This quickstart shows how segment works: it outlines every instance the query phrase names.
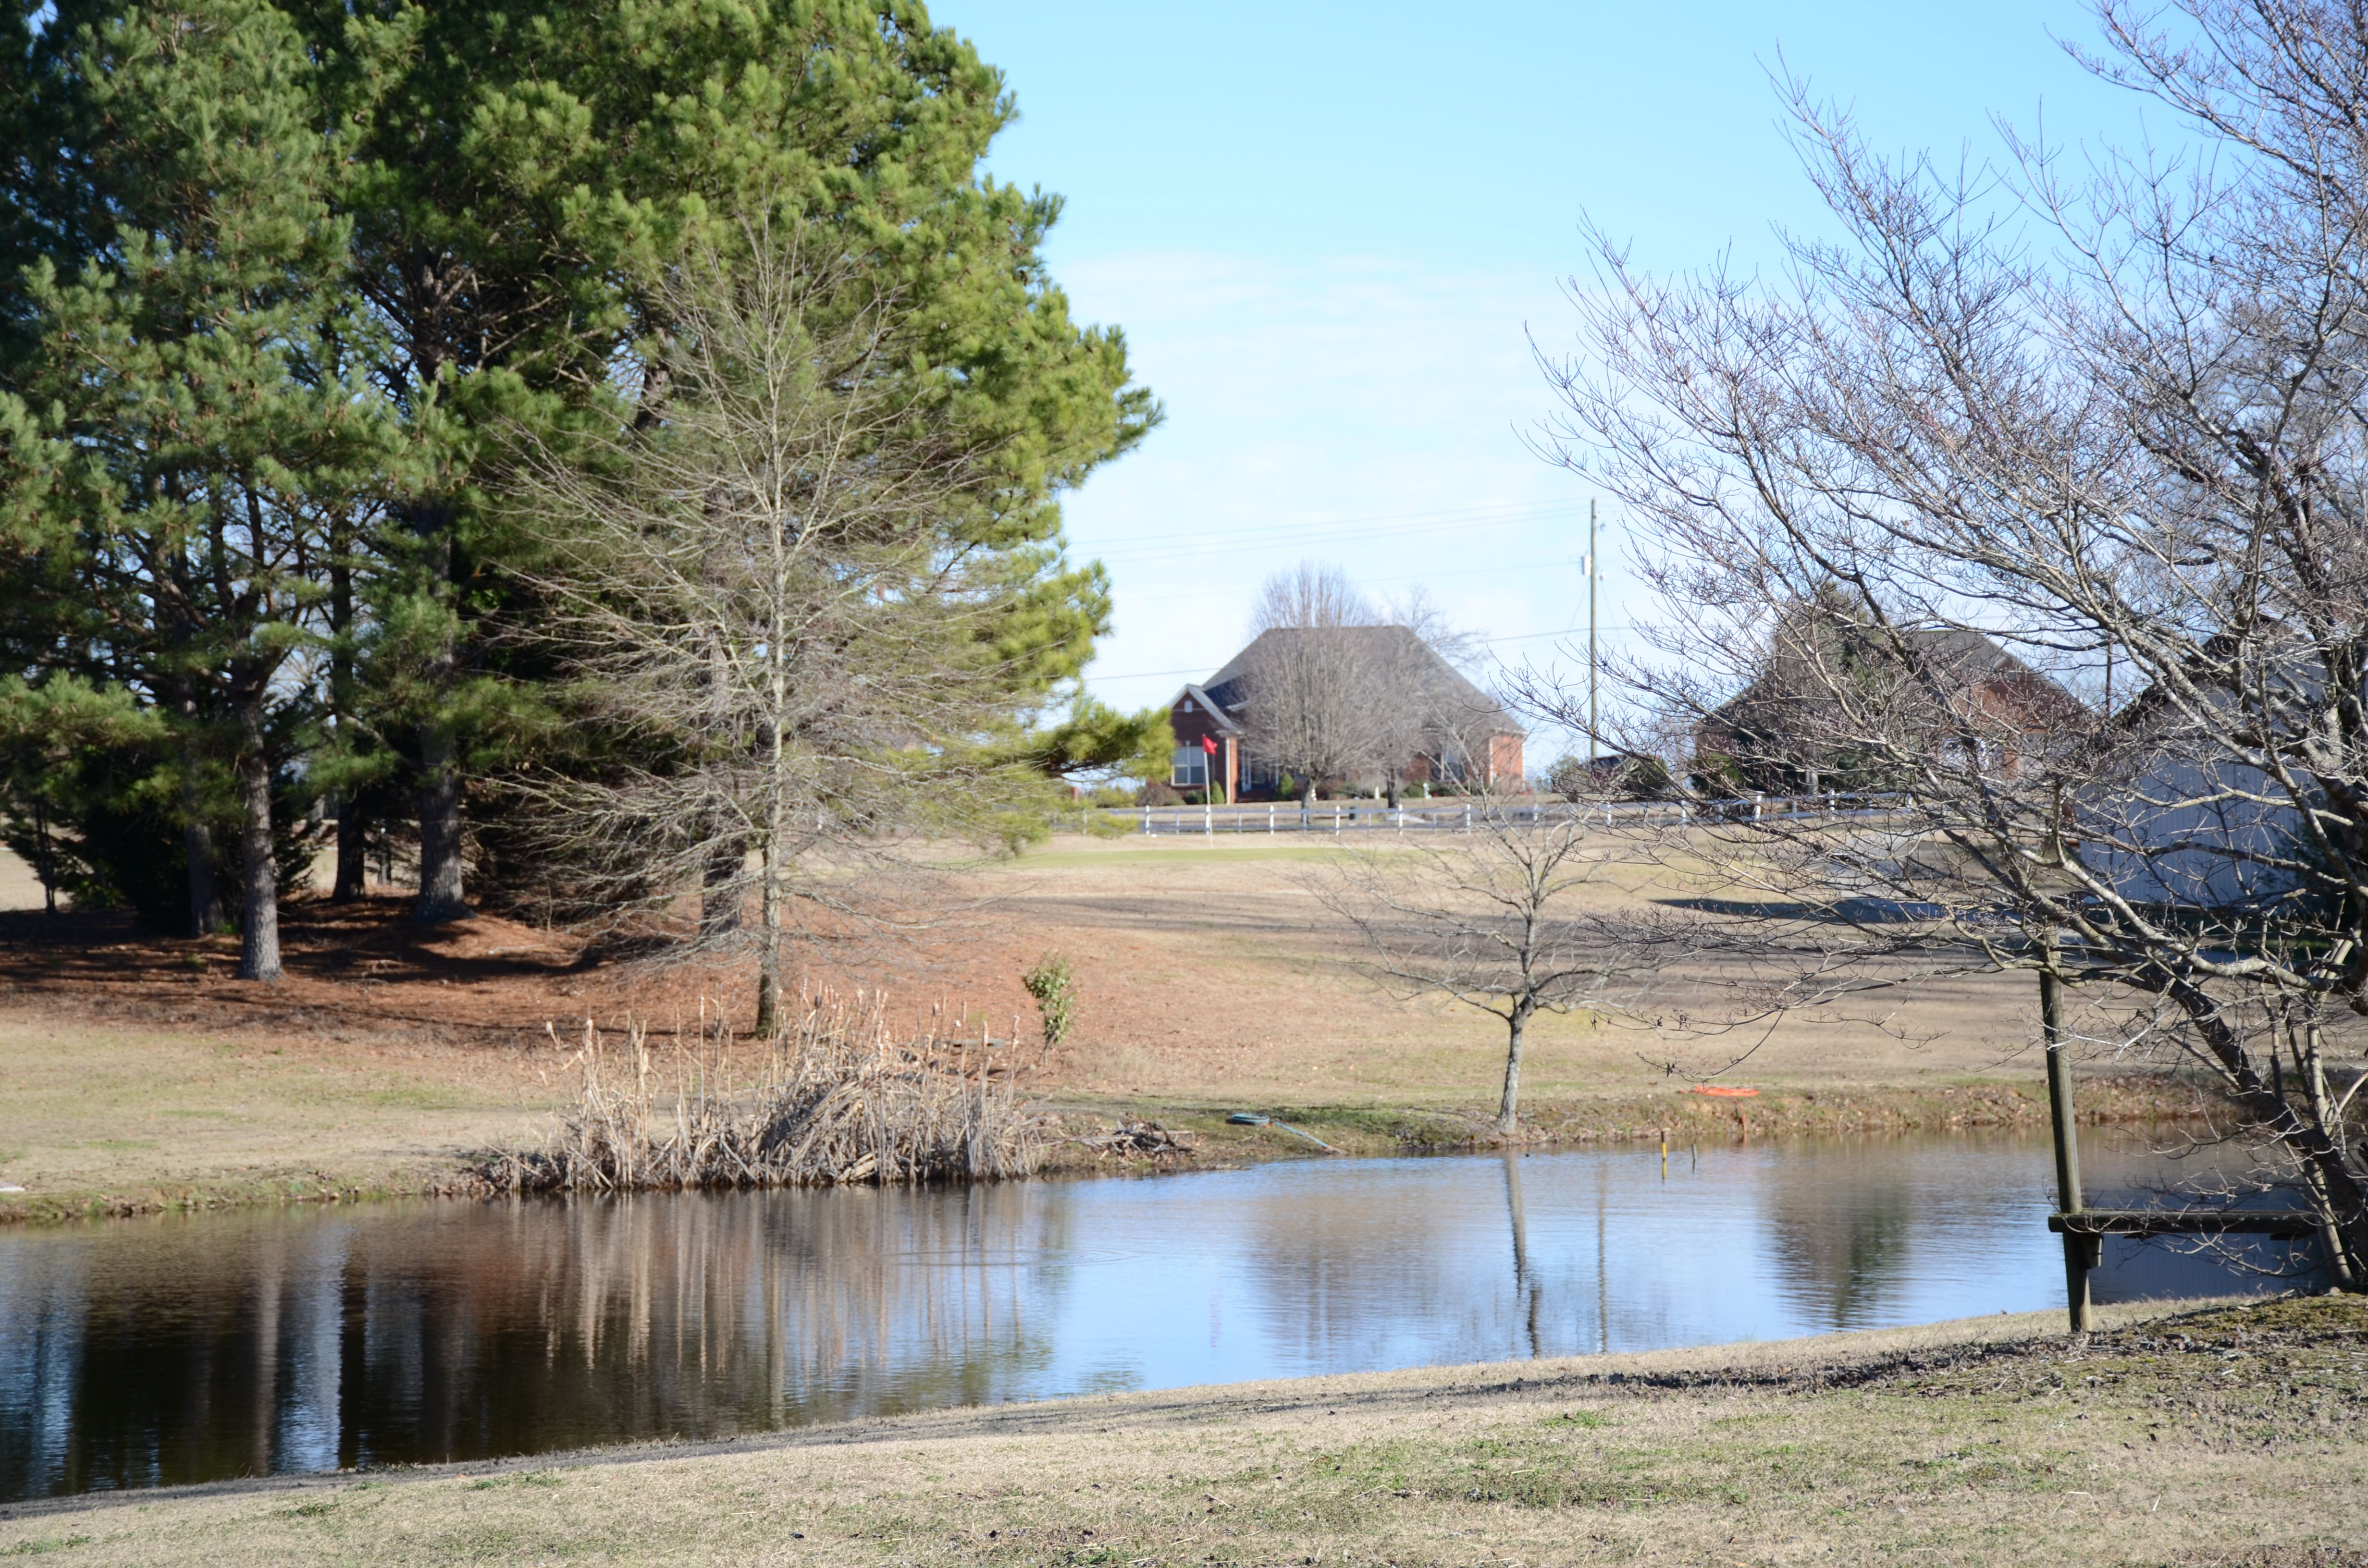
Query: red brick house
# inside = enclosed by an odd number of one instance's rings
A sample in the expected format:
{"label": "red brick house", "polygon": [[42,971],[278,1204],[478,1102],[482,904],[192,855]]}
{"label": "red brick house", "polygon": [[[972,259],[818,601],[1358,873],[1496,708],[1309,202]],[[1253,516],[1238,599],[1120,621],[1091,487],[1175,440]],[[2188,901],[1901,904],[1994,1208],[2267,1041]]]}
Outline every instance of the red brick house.
{"label": "red brick house", "polygon": [[1240,798],[1244,733],[1242,725],[1199,685],[1187,684],[1171,704],[1170,719],[1177,744],[1171,765],[1170,784],[1178,789],[1204,790],[1213,782],[1221,788],[1223,800],[1236,801]]}
{"label": "red brick house", "polygon": [[1915,671],[1870,637],[1858,651],[1846,644],[1847,622],[1821,630],[1827,645],[1819,661],[1791,651],[1778,654],[1744,691],[1697,722],[1694,742],[1697,789],[1739,789],[1780,795],[1899,787],[1896,781],[1869,772],[1849,731],[1867,716],[1844,710],[1832,695],[1832,683],[1853,676],[1865,683],[1860,702],[1872,709],[1909,709],[1923,697],[1922,676],[1933,677],[1943,689],[1952,721],[1977,732],[1964,764],[2014,776],[2025,753],[2085,722],[2085,709],[2067,691],[1978,632],[1952,627],[1910,627],[1901,632],[1918,663]]}
{"label": "red brick house", "polygon": [[[1177,742],[1168,781],[1178,789],[1202,790],[1215,784],[1228,801],[1275,789],[1285,769],[1279,762],[1257,756],[1249,710],[1255,704],[1249,676],[1269,640],[1315,636],[1371,642],[1364,663],[1394,671],[1395,699],[1414,707],[1403,730],[1413,737],[1395,773],[1403,783],[1454,784],[1474,781],[1518,786],[1524,776],[1524,730],[1493,699],[1404,627],[1378,626],[1321,629],[1275,629],[1263,632],[1205,683],[1186,685],[1171,703],[1170,717]],[[1380,775],[1371,779],[1334,780],[1365,786],[1385,781]]]}

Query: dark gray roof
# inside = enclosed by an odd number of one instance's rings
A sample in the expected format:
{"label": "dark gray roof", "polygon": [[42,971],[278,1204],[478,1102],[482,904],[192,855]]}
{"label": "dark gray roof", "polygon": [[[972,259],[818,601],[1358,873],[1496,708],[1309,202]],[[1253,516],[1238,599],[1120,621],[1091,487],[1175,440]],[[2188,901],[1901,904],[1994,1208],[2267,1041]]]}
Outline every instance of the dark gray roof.
{"label": "dark gray roof", "polygon": [[1270,641],[1315,637],[1372,641],[1376,658],[1406,659],[1428,689],[1426,694],[1440,707],[1487,724],[1489,733],[1521,736],[1527,733],[1486,693],[1443,659],[1408,627],[1391,625],[1331,628],[1277,628],[1263,631],[1204,684],[1205,695],[1226,710],[1235,710],[1247,695],[1247,674],[1255,665],[1255,654]]}

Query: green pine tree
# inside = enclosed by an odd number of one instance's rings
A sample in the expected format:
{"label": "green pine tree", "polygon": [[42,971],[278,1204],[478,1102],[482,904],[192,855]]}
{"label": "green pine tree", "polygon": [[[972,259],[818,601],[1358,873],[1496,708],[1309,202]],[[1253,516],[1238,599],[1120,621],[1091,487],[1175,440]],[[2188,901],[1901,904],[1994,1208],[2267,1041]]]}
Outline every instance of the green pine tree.
{"label": "green pine tree", "polygon": [[502,7],[307,1],[298,9],[324,60],[329,120],[354,128],[341,208],[353,215],[358,282],[388,328],[375,373],[439,462],[437,482],[403,505],[378,589],[370,677],[375,733],[401,739],[418,786],[424,920],[462,912],[462,782],[499,761],[564,770],[584,765],[585,733],[547,721],[551,670],[505,632],[535,620],[539,606],[519,578],[535,548],[505,510],[496,475],[520,444],[563,444],[569,429],[608,429],[663,403],[666,325],[651,290],[677,260],[699,245],[726,251],[745,234],[817,220],[838,227],[911,303],[920,364],[998,469],[973,495],[963,525],[1023,588],[987,637],[1039,699],[1080,668],[1110,618],[1106,578],[1061,556],[1057,494],[1144,434],[1157,415],[1146,392],[1131,386],[1121,335],[1076,325],[1037,256],[1059,203],[982,179],[977,165],[1014,111],[999,74],[916,5],[860,0],[767,0],[723,8],[694,0],[544,0]]}
{"label": "green pine tree", "polygon": [[217,786],[227,786],[239,885],[243,977],[278,979],[279,812],[306,717],[297,660],[316,646],[333,522],[394,491],[404,466],[402,429],[362,370],[375,359],[373,325],[348,288],[349,226],[330,207],[335,159],[305,40],[285,15],[258,0],[169,0],[147,6],[62,6],[11,69],[6,105],[21,153],[5,196],[10,236],[44,239],[10,295],[6,393],[0,397],[0,547],[17,602],[8,625],[28,664],[138,696],[169,731],[165,767],[178,777],[192,926],[210,926]]}

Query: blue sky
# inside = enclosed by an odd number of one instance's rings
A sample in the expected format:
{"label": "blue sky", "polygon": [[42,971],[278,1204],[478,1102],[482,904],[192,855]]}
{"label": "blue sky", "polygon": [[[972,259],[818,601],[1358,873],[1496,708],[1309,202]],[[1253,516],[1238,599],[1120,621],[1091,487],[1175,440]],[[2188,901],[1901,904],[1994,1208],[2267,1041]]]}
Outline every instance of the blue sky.
{"label": "blue sky", "polygon": [[[2094,38],[2084,6],[2024,0],[1952,6],[1844,4],[1144,6],[1046,0],[946,0],[932,10],[1005,71],[1022,114],[990,159],[996,177],[1062,193],[1068,204],[1049,255],[1081,318],[1123,326],[1139,375],[1166,403],[1167,424],[1070,499],[1072,546],[1110,564],[1118,620],[1087,679],[1098,694],[1129,708],[1161,700],[1235,652],[1258,581],[1304,557],[1336,562],[1383,597],[1423,583],[1452,619],[1491,637],[1506,660],[1569,663],[1565,630],[1584,626],[1584,484],[1540,460],[1522,441],[1554,408],[1529,347],[1575,347],[1564,283],[1585,265],[1578,226],[1591,218],[1655,271],[1774,261],[1773,225],[1817,230],[1815,199],[1779,129],[1770,73],[1782,63],[1852,109],[1877,148],[1996,154],[1993,113],[2061,141],[2131,140],[2143,127],[2136,101],[2086,76],[2057,41]],[[1629,593],[1616,517],[1607,514],[1603,622],[1618,629],[1652,611]]]}

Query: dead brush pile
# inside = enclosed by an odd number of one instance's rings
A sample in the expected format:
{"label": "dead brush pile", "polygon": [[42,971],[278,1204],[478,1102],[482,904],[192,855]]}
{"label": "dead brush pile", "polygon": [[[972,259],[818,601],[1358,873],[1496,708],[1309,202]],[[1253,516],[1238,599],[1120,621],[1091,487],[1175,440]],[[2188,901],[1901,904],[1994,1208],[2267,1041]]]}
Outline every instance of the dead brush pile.
{"label": "dead brush pile", "polygon": [[728,1033],[654,1042],[646,1024],[628,1021],[620,1037],[605,1035],[587,1018],[583,1043],[567,1064],[584,1074],[581,1096],[538,1151],[498,1154],[479,1168],[490,1187],[509,1192],[588,1192],[992,1180],[1030,1175],[1040,1166],[1051,1124],[1020,1098],[1013,1070],[993,1061],[989,1041],[892,1039],[881,1003],[815,1000],[796,1028],[771,1040],[734,1040]]}

